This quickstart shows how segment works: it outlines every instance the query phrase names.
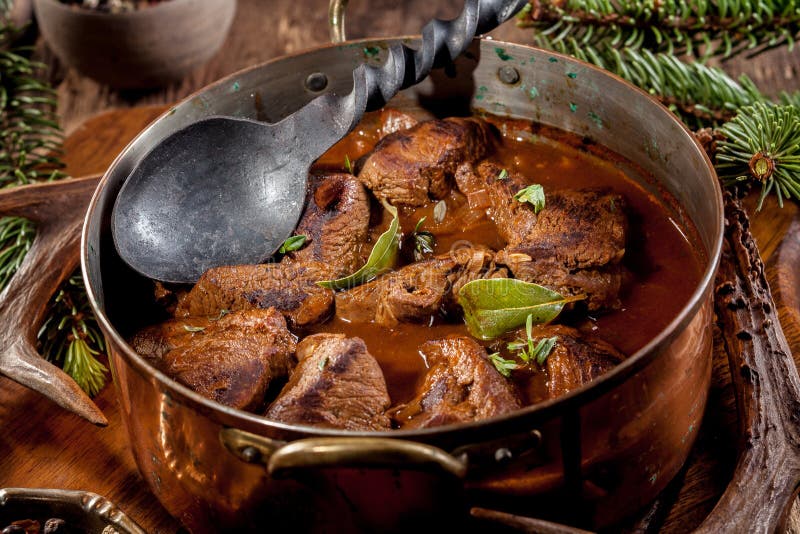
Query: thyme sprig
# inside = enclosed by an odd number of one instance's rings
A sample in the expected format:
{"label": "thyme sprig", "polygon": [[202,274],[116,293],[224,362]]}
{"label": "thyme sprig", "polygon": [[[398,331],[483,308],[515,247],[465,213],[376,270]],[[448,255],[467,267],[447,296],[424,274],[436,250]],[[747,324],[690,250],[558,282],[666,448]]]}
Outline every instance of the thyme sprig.
{"label": "thyme sprig", "polygon": [[427,217],[425,216],[419,219],[411,236],[413,244],[413,253],[415,261],[420,261],[433,253],[436,245],[436,238],[431,232],[421,229]]}
{"label": "thyme sprig", "polygon": [[550,354],[558,341],[558,337],[542,338],[537,340],[533,336],[533,315],[528,315],[526,322],[526,338],[514,340],[506,345],[507,350],[512,353],[515,359],[509,359],[503,358],[498,351],[488,355],[490,361],[501,374],[506,377],[510,377],[512,371],[525,367],[529,367],[534,364],[540,367],[544,365],[547,358]]}
{"label": "thyme sprig", "polygon": [[521,359],[526,364],[535,363],[540,366],[543,365],[557,342],[557,337],[543,338],[538,340],[534,339],[532,332],[533,320],[532,315],[528,315],[526,322],[526,339],[518,339],[506,345],[509,351],[516,352],[517,357]]}

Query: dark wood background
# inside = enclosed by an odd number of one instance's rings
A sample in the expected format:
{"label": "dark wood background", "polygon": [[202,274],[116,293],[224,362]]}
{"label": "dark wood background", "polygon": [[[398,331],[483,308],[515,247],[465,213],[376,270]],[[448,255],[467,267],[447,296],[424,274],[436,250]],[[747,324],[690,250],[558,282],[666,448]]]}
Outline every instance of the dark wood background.
{"label": "dark wood background", "polygon": [[[237,14],[225,46],[209,63],[169,88],[145,92],[121,92],[110,89],[61,66],[41,41],[36,52],[51,68],[51,76],[57,85],[62,124],[71,137],[67,146],[68,169],[73,175],[101,171],[126,141],[156,115],[153,108],[103,118],[85,125],[86,120],[104,110],[173,103],[224,75],[284,54],[328,42],[327,0],[239,0]],[[94,428],[43,399],[6,379],[0,377],[0,486],[57,487],[97,491],[115,502],[149,532],[175,532],[179,526],[163,510],[140,479],[126,445],[112,388],[108,388],[95,400],[111,421],[107,429]],[[703,429],[688,464],[676,503],[670,508],[663,532],[685,532],[702,521],[728,482],[736,453],[736,415],[726,358],[720,353],[715,355],[712,391]],[[416,33],[428,17],[452,17],[460,8],[461,0],[352,0],[348,16],[348,35],[352,38]],[[747,73],[768,94],[800,88],[797,81],[800,53],[777,49],[750,60],[734,59],[723,65],[731,74]],[[800,232],[800,211],[794,204],[779,212],[771,202],[766,210],[754,217],[753,228],[773,286],[777,270],[777,253],[791,224]],[[530,44],[531,30],[521,30],[510,23],[492,33],[495,38]],[[800,333],[793,322],[783,323],[797,361],[800,356]],[[800,534],[800,521],[791,520],[789,530]]]}
{"label": "dark wood background", "polygon": [[[162,90],[145,93],[137,92],[119,92],[100,85],[74,71],[60,68],[52,56],[46,54],[55,79],[59,84],[59,104],[64,128],[69,131],[90,116],[105,109],[150,104],[170,103],[182,98],[222,76],[287,53],[296,52],[329,41],[327,0],[240,0],[231,32],[223,49],[202,68],[198,69],[181,82]],[[350,0],[347,16],[348,38],[417,34],[426,20],[435,16],[449,18],[458,13],[463,0]],[[779,90],[799,88],[797,80],[800,58],[798,51],[788,52],[784,49],[776,49],[753,59],[732,59],[724,67],[735,76],[745,71],[767,93],[776,94]],[[495,38],[522,43],[531,43],[531,30],[516,28],[512,21],[491,33]]]}

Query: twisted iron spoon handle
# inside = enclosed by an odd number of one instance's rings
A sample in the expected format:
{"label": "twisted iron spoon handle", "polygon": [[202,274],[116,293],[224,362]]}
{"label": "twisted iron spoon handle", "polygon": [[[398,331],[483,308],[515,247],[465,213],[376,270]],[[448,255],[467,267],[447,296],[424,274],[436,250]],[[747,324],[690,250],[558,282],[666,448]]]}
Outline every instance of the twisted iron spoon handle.
{"label": "twisted iron spoon handle", "polygon": [[527,0],[466,0],[463,9],[455,19],[447,21],[433,19],[423,28],[420,48],[415,49],[403,44],[395,44],[389,48],[386,60],[380,67],[368,66],[364,68],[365,73],[367,110],[375,110],[385,105],[397,92],[420,82],[435,68],[445,65],[453,61],[465,51],[475,36],[490,31],[511,18],[527,4]]}

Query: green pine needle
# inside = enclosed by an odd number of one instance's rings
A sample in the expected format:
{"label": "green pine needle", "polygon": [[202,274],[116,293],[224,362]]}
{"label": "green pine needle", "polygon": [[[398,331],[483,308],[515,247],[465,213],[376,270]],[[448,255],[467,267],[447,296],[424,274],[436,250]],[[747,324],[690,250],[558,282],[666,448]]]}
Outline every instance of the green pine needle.
{"label": "green pine needle", "polygon": [[42,325],[38,334],[39,348],[48,360],[62,364],[65,371],[90,395],[95,395],[105,385],[107,368],[95,358],[105,350],[105,345],[82,283],[80,272],[76,271],[61,287],[50,303],[50,313]]}
{"label": "green pine needle", "polygon": [[720,69],[707,66],[699,62],[683,63],[674,56],[664,53],[654,53],[646,49],[640,50],[629,48],[622,50],[602,44],[596,47],[584,47],[576,39],[566,38],[555,41],[540,35],[539,45],[572,56],[610,71],[657,97],[691,127],[716,126],[732,118],[741,107],[768,100],[748,77],[742,75],[737,82]]}
{"label": "green pine needle", "polygon": [[19,267],[31,246],[35,231],[34,224],[24,218],[16,217],[0,217],[0,289],[5,287]]}
{"label": "green pine needle", "polygon": [[742,108],[735,118],[720,128],[720,132],[726,139],[717,143],[716,168],[724,185],[731,186],[746,181],[756,180],[762,187],[757,210],[761,210],[765,198],[771,191],[776,194],[779,205],[783,207],[783,200],[791,198],[800,201],[800,108],[793,105],[772,105],[760,103]]}
{"label": "green pine needle", "polygon": [[692,1],[618,0],[611,2],[607,0],[531,0],[530,8],[520,13],[518,20],[519,26],[536,28],[537,36],[544,36],[554,44],[572,38],[581,48],[596,48],[606,44],[621,49],[649,50],[669,54],[687,54],[704,60],[712,56],[731,57],[745,51],[756,54],[767,49],[786,45],[791,50],[800,33],[800,10],[795,0],[759,0],[743,2],[739,0]]}
{"label": "green pine needle", "polygon": [[[21,34],[21,30],[10,25],[4,16],[13,2],[9,0],[0,0],[0,188],[65,178],[60,160],[62,137],[56,107],[55,91],[44,79],[45,66],[29,59],[30,50],[14,46],[14,40]],[[47,359],[62,364],[65,371],[90,395],[96,394],[106,383],[106,367],[94,357],[105,350],[103,339],[88,302],[79,274],[75,274],[64,283],[50,304],[47,316],[39,332],[39,350]],[[0,217],[0,291],[7,285],[22,263],[35,238],[34,223],[19,217]]]}

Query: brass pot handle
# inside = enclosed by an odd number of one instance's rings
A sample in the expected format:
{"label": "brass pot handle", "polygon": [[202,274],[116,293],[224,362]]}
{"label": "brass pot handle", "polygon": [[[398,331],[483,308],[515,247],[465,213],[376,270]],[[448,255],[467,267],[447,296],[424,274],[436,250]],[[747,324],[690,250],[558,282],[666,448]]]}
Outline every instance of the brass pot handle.
{"label": "brass pot handle", "polygon": [[343,437],[341,438],[308,438],[292,442],[278,449],[269,460],[267,468],[270,475],[277,478],[288,476],[293,471],[299,469],[311,469],[340,466],[374,468],[387,468],[424,469],[437,468],[443,472],[458,478],[464,478],[467,471],[466,456],[454,457],[441,449],[430,445],[400,439],[371,437]]}
{"label": "brass pot handle", "polygon": [[332,43],[337,44],[346,41],[345,16],[348,0],[329,0],[329,18],[330,36]]}
{"label": "brass pot handle", "polygon": [[278,478],[290,477],[293,471],[334,467],[397,468],[428,470],[433,468],[457,478],[464,478],[467,471],[467,455],[454,456],[434,446],[401,439],[372,437],[331,437],[307,438],[287,443],[231,428],[220,431],[220,439],[225,447],[242,460],[251,463],[263,463],[271,477]]}

